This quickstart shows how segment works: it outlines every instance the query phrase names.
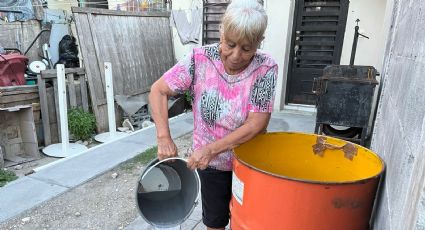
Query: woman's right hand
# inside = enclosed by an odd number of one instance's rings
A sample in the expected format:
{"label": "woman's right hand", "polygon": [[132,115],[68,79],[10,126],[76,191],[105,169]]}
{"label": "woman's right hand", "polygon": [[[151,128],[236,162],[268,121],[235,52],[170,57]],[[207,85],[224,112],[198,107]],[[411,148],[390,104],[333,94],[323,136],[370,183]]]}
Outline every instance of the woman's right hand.
{"label": "woman's right hand", "polygon": [[171,138],[172,137],[166,137],[164,138],[158,138],[157,140],[158,146],[158,150],[157,155],[159,160],[161,160],[172,157],[176,157],[177,155],[177,148],[174,142]]}

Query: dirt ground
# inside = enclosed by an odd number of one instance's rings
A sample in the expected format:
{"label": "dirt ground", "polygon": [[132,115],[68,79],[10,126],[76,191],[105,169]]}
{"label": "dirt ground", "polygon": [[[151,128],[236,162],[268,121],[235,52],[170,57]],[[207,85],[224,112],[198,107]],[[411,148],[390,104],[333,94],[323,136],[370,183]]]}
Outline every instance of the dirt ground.
{"label": "dirt ground", "polygon": [[[76,229],[123,229],[132,222],[139,215],[135,201],[135,191],[138,178],[145,167],[145,163],[129,161],[98,177],[32,209],[6,222],[0,224],[0,229],[20,229],[24,230],[45,229],[65,230]],[[192,134],[191,133],[175,140],[177,146],[179,150],[179,154],[183,156],[191,146],[192,142]],[[28,172],[33,168],[55,160],[45,156],[41,161],[25,164],[21,169],[15,170],[18,175],[22,175]],[[31,195],[30,190],[27,195]]]}

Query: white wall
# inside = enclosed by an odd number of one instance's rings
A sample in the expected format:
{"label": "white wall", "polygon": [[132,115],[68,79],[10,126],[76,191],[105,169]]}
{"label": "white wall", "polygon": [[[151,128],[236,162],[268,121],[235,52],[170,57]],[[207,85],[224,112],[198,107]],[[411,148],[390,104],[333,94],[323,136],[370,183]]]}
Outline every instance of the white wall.
{"label": "white wall", "polygon": [[265,0],[265,7],[268,17],[268,27],[265,34],[265,39],[263,45],[263,50],[268,53],[277,61],[279,68],[279,72],[276,90],[274,109],[276,111],[283,109],[284,99],[286,89],[288,66],[289,55],[292,27],[292,23],[295,3],[294,0]]}
{"label": "white wall", "polygon": [[341,64],[347,65],[350,61],[354,32],[354,28],[356,24],[356,19],[360,19],[359,26],[359,32],[369,37],[369,39],[359,37],[354,65],[372,65],[380,71],[382,70],[382,62],[383,60],[385,40],[387,35],[384,23],[386,4],[386,0],[351,0],[350,2],[343,47],[341,59]]}

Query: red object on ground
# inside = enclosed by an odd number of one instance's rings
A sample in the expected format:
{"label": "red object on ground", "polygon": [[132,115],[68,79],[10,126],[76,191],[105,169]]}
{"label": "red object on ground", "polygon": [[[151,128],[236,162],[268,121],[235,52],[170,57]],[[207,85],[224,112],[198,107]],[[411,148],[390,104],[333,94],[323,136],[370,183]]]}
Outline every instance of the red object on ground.
{"label": "red object on ground", "polygon": [[23,85],[27,84],[25,79],[24,74],[27,68],[28,58],[20,54],[16,53],[11,53],[9,54],[0,55],[0,86],[6,86]]}

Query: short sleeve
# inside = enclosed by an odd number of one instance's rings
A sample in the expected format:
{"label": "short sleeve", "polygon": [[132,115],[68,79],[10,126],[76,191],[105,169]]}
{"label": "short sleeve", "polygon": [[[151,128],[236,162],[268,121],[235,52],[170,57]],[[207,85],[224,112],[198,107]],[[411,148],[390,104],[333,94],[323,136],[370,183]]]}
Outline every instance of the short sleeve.
{"label": "short sleeve", "polygon": [[175,65],[165,73],[164,72],[163,78],[171,90],[175,92],[180,94],[189,89],[193,81],[194,75],[194,59],[193,52],[188,55],[187,55],[182,59]]}
{"label": "short sleeve", "polygon": [[265,74],[257,78],[254,83],[251,90],[250,98],[248,106],[249,112],[267,112],[271,113],[273,111],[273,107],[275,92],[276,82],[278,73],[278,69],[277,64],[267,70]]}

